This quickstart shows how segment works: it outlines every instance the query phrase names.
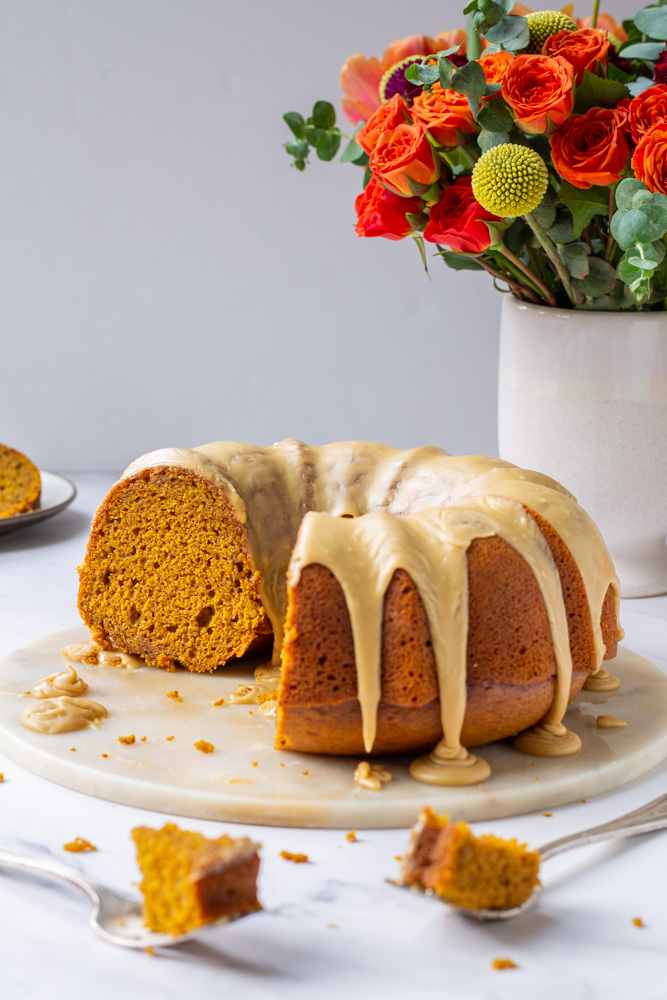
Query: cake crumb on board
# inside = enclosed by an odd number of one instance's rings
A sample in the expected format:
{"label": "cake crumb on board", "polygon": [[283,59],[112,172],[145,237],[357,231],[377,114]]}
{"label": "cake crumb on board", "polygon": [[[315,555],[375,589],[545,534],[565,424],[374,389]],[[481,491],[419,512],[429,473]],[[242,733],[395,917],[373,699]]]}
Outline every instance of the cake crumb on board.
{"label": "cake crumb on board", "polygon": [[74,840],[63,845],[63,850],[69,852],[77,853],[97,851],[97,847],[87,840],[77,836]]}
{"label": "cake crumb on board", "polygon": [[129,745],[133,745],[136,741],[136,737],[133,733],[132,735],[118,737],[118,742],[122,744]]}
{"label": "cake crumb on board", "polygon": [[183,698],[179,694],[178,690],[173,690],[175,691],[168,692],[167,697],[173,700],[173,701],[182,702]]}
{"label": "cake crumb on board", "polygon": [[204,740],[198,740],[194,745],[195,748],[203,753],[212,753],[215,749],[214,745]]}
{"label": "cake crumb on board", "polygon": [[633,917],[632,919],[632,923],[634,927],[641,928],[645,928],[644,920],[640,917]]}
{"label": "cake crumb on board", "polygon": [[301,853],[294,853],[283,850],[281,851],[279,856],[284,859],[290,861],[294,863],[304,863],[309,862],[309,856],[305,854]]}
{"label": "cake crumb on board", "polygon": [[353,843],[357,842],[356,830],[350,830],[346,835],[346,840],[351,843]]}
{"label": "cake crumb on board", "polygon": [[497,970],[515,969],[519,966],[512,959],[508,958],[495,958],[492,963],[492,969]]}

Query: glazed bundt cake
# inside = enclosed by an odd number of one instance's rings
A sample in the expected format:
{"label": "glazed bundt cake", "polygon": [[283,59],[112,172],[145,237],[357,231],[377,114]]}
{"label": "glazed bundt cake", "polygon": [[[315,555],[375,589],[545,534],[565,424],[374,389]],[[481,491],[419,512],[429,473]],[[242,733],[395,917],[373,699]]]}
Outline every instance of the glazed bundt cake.
{"label": "glazed bundt cake", "polygon": [[561,723],[567,704],[593,672],[616,653],[618,584],[609,555],[594,524],[562,486],[545,476],[482,456],[451,456],[434,446],[403,451],[357,441],[313,448],[291,439],[268,448],[220,441],[194,450],[171,449],[154,452],[133,462],[97,510],[80,576],[79,610],[98,642],[142,657],[149,666],[205,671],[273,642],[274,662],[283,661],[275,740],[278,748],[337,754],[412,752],[438,746],[436,757],[418,767],[421,780],[467,783],[485,778],[465,749],[537,727],[521,737],[529,753],[573,753],[580,745]]}
{"label": "glazed bundt cake", "polygon": [[41,488],[41,477],[38,469],[25,455],[0,443],[0,519],[33,510],[39,503]]}

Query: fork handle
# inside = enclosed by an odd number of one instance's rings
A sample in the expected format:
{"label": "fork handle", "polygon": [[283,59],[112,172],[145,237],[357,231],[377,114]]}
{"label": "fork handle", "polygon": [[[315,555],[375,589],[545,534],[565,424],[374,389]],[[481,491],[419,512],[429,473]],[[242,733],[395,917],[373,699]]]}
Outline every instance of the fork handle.
{"label": "fork handle", "polygon": [[39,873],[55,879],[69,883],[83,890],[94,903],[100,903],[101,887],[78,871],[56,860],[44,857],[34,857],[0,847],[0,868],[8,868]]}
{"label": "fork handle", "polygon": [[567,850],[605,840],[619,839],[643,833],[653,832],[667,827],[667,794],[633,811],[607,823],[552,841],[537,850],[543,861]]}

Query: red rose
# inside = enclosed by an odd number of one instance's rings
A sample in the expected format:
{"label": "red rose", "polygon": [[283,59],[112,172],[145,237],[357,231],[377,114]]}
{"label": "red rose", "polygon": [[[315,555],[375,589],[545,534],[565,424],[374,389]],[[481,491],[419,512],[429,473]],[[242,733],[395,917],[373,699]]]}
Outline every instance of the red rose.
{"label": "red rose", "polygon": [[560,56],[552,58],[543,55],[520,54],[508,66],[502,81],[502,96],[515,112],[515,124],[529,134],[549,133],[561,126],[572,110],[573,104],[572,92],[574,71],[570,63]]}
{"label": "red rose", "polygon": [[400,124],[395,129],[382,132],[370,157],[369,166],[372,173],[385,185],[397,194],[408,197],[412,196],[409,181],[430,187],[439,176],[439,161],[435,160],[433,149],[425,133],[424,127],[419,125]]}
{"label": "red rose", "polygon": [[581,115],[571,115],[562,127],[550,137],[553,165],[560,176],[577,188],[587,189],[594,185],[605,186],[618,182],[627,162],[630,149],[625,133],[626,111],[620,107],[616,109],[593,108]]}
{"label": "red rose", "polygon": [[386,189],[372,176],[364,192],[355,199],[355,207],[357,214],[356,234],[361,237],[382,237],[393,240],[403,239],[412,232],[412,227],[406,218],[407,213],[417,214],[422,212],[422,200],[417,197],[409,198],[401,197]]}
{"label": "red rose", "polygon": [[399,124],[410,123],[414,121],[403,98],[398,93],[387,102],[383,104],[376,110],[356,136],[357,142],[369,156],[373,151],[382,132],[396,128]]}
{"label": "red rose", "polygon": [[431,209],[429,221],[423,235],[425,240],[445,246],[452,251],[468,253],[480,253],[488,249],[493,241],[486,222],[501,222],[499,218],[484,209],[477,201],[472,193],[471,178],[465,177],[458,180],[451,186],[443,191],[440,201]]}
{"label": "red rose", "polygon": [[563,30],[547,38],[543,47],[543,55],[550,57],[560,56],[573,66],[575,74],[575,82],[578,86],[583,80],[586,71],[595,72],[599,63],[606,70],[608,52],[610,43],[605,32],[590,28],[581,28],[575,31]]}

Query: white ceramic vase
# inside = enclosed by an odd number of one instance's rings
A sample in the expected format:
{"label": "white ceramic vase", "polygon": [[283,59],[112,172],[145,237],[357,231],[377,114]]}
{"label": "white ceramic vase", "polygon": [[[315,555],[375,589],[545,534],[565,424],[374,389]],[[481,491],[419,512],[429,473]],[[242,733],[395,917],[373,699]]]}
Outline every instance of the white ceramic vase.
{"label": "white ceramic vase", "polygon": [[667,313],[606,313],[581,310],[564,311],[526,304],[510,296],[503,297],[499,370],[499,456],[525,468],[538,470],[563,483],[597,523],[616,565],[623,597],[653,596],[667,591]]}

